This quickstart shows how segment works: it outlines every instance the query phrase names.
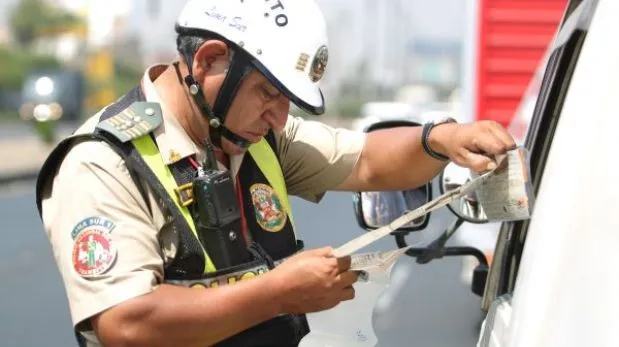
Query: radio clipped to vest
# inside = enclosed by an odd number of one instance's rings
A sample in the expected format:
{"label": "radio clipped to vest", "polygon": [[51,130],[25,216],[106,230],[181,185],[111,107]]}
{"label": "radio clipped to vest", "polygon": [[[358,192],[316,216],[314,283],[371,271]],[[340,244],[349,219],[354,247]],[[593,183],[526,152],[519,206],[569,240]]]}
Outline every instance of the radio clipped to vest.
{"label": "radio clipped to vest", "polygon": [[206,138],[206,151],[207,159],[198,170],[197,175],[193,180],[194,215],[196,231],[201,242],[217,269],[222,269],[243,264],[251,261],[252,257],[242,233],[242,219],[235,192],[234,181],[229,172],[218,168],[212,144]]}

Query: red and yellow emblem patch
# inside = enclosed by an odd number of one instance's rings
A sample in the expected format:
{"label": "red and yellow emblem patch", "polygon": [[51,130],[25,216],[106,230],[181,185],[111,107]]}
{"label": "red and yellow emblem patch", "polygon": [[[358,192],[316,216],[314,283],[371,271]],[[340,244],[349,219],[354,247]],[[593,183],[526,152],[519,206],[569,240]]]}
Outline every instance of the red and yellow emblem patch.
{"label": "red and yellow emblem patch", "polygon": [[113,244],[110,234],[115,226],[112,222],[104,218],[98,217],[89,217],[77,224],[74,228],[72,234],[74,241],[72,255],[72,261],[74,270],[80,275],[84,277],[89,277],[102,274],[109,270],[113,265],[117,255],[117,251]]}
{"label": "red and yellow emblem patch", "polygon": [[287,220],[287,215],[279,198],[273,188],[265,184],[255,184],[250,187],[250,191],[256,219],[257,223],[265,230],[272,232],[280,232],[284,227]]}

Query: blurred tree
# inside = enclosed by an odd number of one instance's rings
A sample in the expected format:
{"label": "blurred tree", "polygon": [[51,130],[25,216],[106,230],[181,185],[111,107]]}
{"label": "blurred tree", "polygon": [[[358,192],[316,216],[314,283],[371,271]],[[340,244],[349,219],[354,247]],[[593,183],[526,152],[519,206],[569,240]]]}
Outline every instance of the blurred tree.
{"label": "blurred tree", "polygon": [[10,17],[10,26],[17,43],[23,46],[28,46],[37,38],[48,35],[54,35],[68,31],[74,31],[81,26],[82,20],[71,13],[52,6],[47,2],[43,0],[20,0],[12,11]]}

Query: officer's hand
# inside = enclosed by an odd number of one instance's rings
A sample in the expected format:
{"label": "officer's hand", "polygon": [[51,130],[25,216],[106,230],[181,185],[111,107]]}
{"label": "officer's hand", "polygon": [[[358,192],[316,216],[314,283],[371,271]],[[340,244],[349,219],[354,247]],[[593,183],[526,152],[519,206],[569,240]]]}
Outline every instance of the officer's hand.
{"label": "officer's hand", "polygon": [[357,272],[346,271],[350,268],[350,257],[340,258],[334,258],[332,248],[326,247],[302,252],[288,259],[275,269],[273,273],[277,273],[279,284],[284,294],[281,302],[284,312],[291,313],[307,313],[325,310],[336,306],[339,302],[353,299],[356,294],[352,286],[357,280]]}
{"label": "officer's hand", "polygon": [[431,142],[433,136],[437,148],[434,150],[447,156],[454,162],[463,167],[469,168],[479,173],[487,170],[491,170],[495,168],[496,164],[494,160],[494,155],[504,154],[509,150],[515,148],[516,144],[514,140],[507,130],[498,123],[493,121],[480,121],[470,124],[443,124],[439,125],[430,132]]}

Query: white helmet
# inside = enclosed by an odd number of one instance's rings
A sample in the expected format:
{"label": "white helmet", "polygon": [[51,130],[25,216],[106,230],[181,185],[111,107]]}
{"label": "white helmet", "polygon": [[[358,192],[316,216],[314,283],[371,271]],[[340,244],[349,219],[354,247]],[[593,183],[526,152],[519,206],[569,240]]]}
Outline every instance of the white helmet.
{"label": "white helmet", "polygon": [[188,0],[176,24],[177,33],[222,38],[236,51],[244,51],[253,67],[259,71],[277,88],[301,109],[316,115],[324,113],[324,98],[318,84],[324,73],[328,59],[328,45],[326,23],[323,14],[314,0]]}

